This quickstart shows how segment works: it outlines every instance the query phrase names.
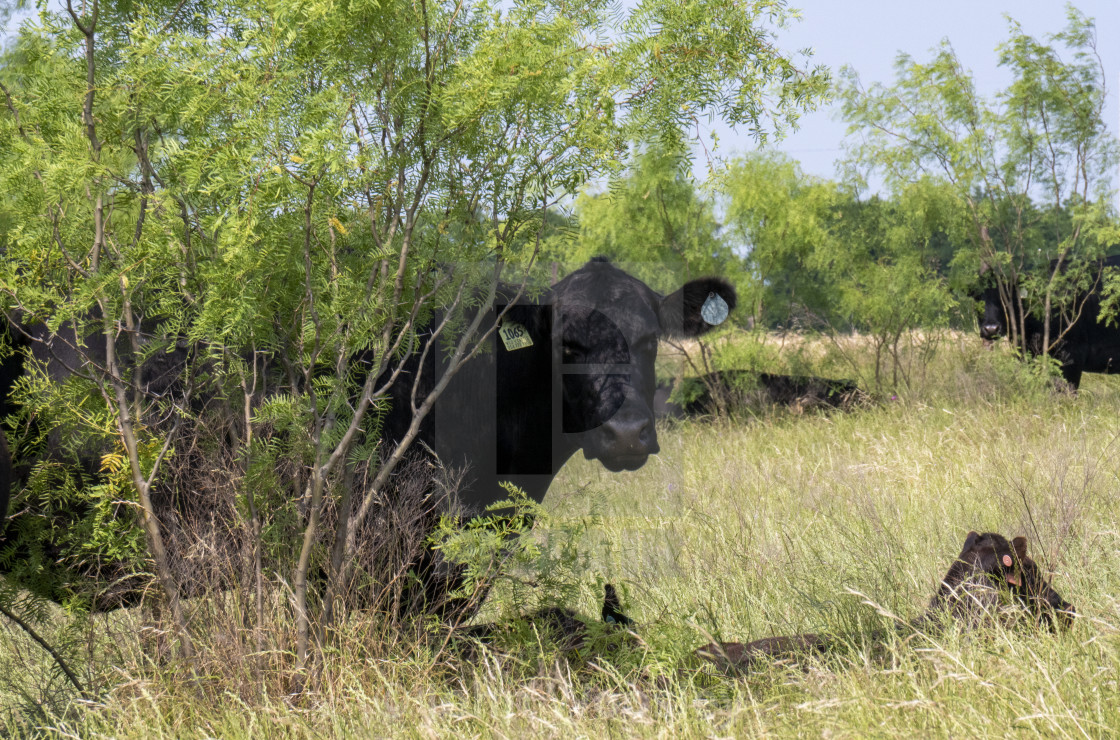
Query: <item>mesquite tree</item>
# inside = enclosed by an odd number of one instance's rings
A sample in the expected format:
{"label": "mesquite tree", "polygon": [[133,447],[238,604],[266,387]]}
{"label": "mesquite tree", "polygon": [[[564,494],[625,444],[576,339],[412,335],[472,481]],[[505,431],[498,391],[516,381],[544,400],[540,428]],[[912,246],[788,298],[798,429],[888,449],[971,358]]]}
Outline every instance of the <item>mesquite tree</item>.
{"label": "mesquite tree", "polygon": [[1102,118],[1106,97],[1105,71],[1097,51],[1094,23],[1071,6],[1066,29],[1040,40],[1028,35],[1011,19],[1008,39],[998,47],[999,63],[1013,74],[1011,84],[991,101],[983,99],[949,43],[944,42],[930,62],[922,63],[900,54],[893,86],[877,84],[865,90],[854,73],[848,72],[843,87],[844,113],[861,142],[852,147],[852,162],[864,170],[878,172],[895,192],[928,175],[947,180],[967,210],[972,224],[960,237],[958,264],[972,271],[982,270],[997,285],[1009,321],[1012,342],[1026,353],[1025,319],[1031,312],[1040,317],[1044,326],[1041,353],[1049,352],[1063,337],[1051,317],[1062,316],[1067,329],[1082,310],[1095,269],[1093,264],[1109,246],[1107,233],[1116,216],[1111,206],[1110,177],[1115,170],[1117,147]]}
{"label": "mesquite tree", "polygon": [[[252,546],[259,619],[267,532],[284,531],[275,572],[291,584],[299,663],[306,664],[314,634],[308,588],[316,557],[329,573],[322,618],[327,623],[359,530],[446,382],[412,400],[413,423],[396,451],[379,457],[376,422],[407,353],[444,351],[451,371],[479,350],[478,323],[500,280],[522,281],[547,209],[591,179],[616,172],[637,132],[679,151],[685,148],[683,129],[699,115],[715,114],[758,133],[787,125],[825,90],[825,72],[802,69],[773,43],[771,30],[787,16],[784,1],[681,3],[653,0],[621,14],[608,3],[382,1],[339,3],[305,0],[134,3],[88,0],[27,22],[3,60],[0,165],[3,254],[0,283],[12,319],[31,343],[62,343],[79,359],[65,383],[36,387],[57,397],[53,412],[81,431],[83,417],[112,420],[97,431],[127,462],[155,571],[187,654],[192,644],[152,487],[167,479],[168,462],[190,447],[204,414],[225,408],[223,444],[232,447],[238,516]],[[149,376],[170,366],[174,380],[153,383]],[[435,320],[435,330],[420,340],[419,328]],[[43,415],[38,427],[63,422]],[[47,368],[28,360],[32,376]]]}

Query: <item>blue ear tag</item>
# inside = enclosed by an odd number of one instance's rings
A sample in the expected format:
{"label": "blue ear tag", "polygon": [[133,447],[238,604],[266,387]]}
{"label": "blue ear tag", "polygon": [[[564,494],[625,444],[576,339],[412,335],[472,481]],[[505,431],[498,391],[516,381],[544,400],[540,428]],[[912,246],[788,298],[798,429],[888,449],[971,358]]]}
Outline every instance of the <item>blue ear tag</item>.
{"label": "blue ear tag", "polygon": [[716,326],[722,323],[727,319],[729,312],[729,308],[727,302],[720,296],[714,292],[710,292],[707,298],[701,308],[701,315],[704,321],[712,326]]}

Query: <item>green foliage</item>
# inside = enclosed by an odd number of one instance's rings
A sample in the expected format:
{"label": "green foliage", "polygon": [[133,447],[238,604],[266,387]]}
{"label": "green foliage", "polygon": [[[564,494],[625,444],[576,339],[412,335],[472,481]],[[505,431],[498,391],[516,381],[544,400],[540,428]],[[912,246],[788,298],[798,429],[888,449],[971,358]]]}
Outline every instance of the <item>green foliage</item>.
{"label": "green foliage", "polygon": [[603,192],[584,192],[576,200],[574,206],[579,231],[557,235],[542,252],[542,260],[554,259],[573,268],[596,256],[607,256],[660,292],[672,292],[683,280],[714,274],[727,276],[741,290],[749,278],[743,274],[740,261],[723,237],[712,200],[695,183],[689,160],[649,144],[633,156],[624,175]]}
{"label": "green foliage", "polygon": [[[394,466],[379,467],[377,438],[389,391],[373,382],[421,345],[418,332],[438,306],[454,316],[439,349],[462,359],[473,349],[465,330],[508,261],[527,267],[542,236],[556,227],[553,210],[590,181],[618,173],[638,135],[682,152],[683,127],[712,114],[761,136],[789,125],[825,93],[827,74],[804,69],[773,40],[789,15],[784,2],[692,4],[655,0],[625,11],[605,2],[437,3],[289,0],[267,3],[92,0],[74,11],[44,7],[0,58],[0,241],[0,293],[16,319],[74,337],[76,375],[64,394],[44,383],[25,396],[40,457],[52,431],[87,462],[112,449],[111,488],[75,488],[97,532],[75,525],[91,547],[130,546],[102,505],[113,495],[146,511],[145,542],[174,611],[176,584],[166,561],[151,491],[191,490],[201,472],[190,465],[198,430],[212,425],[234,449],[211,455],[249,531],[255,503],[268,553],[300,592],[310,559],[355,531],[343,516],[332,533],[317,530],[332,512],[384,485]],[[173,376],[157,388],[150,382],[160,369]],[[303,527],[303,549],[285,547]],[[356,491],[355,470],[371,471]]]}
{"label": "green foliage", "polygon": [[593,506],[588,516],[561,519],[528,497],[522,490],[510,483],[503,483],[510,498],[487,507],[487,514],[464,522],[445,514],[430,538],[435,549],[451,562],[465,567],[462,586],[454,596],[468,598],[493,586],[501,596],[512,616],[538,606],[536,601],[543,596],[550,604],[571,603],[579,593],[581,584],[590,566],[589,553],[580,546],[588,532],[600,523]]}
{"label": "green foliage", "polygon": [[791,370],[790,364],[797,365],[796,359],[791,363],[790,353],[781,353],[773,343],[767,341],[766,333],[754,332],[742,332],[729,336],[728,340],[712,344],[712,365],[715,370],[744,370],[758,372],[779,372]]}
{"label": "green foliage", "polygon": [[750,247],[747,259],[755,278],[751,297],[754,317],[765,325],[842,332],[857,331],[871,335],[877,362],[872,381],[877,389],[907,382],[899,345],[915,328],[936,329],[949,323],[955,304],[941,269],[952,254],[945,235],[952,233],[962,215],[952,193],[938,183],[922,179],[888,199],[859,200],[853,191],[832,183],[805,176],[794,162],[775,154],[762,154],[733,161],[722,176],[726,198],[729,230]]}
{"label": "green foliage", "polygon": [[[1050,332],[1051,308],[1071,317],[1080,311],[1079,284],[1084,284],[1088,263],[1105,254],[1110,243],[1104,232],[1115,231],[1116,217],[1109,184],[1117,159],[1117,145],[1102,119],[1106,87],[1093,22],[1070,5],[1065,29],[1038,41],[1010,19],[1008,39],[998,47],[999,63],[1009,71],[1013,81],[991,101],[982,98],[947,40],[929,62],[921,63],[902,53],[896,62],[897,78],[891,87],[878,83],[865,90],[852,70],[845,73],[841,93],[844,113],[853,132],[860,132],[859,144],[851,145],[849,171],[859,181],[875,172],[896,195],[924,178],[936,177],[955,195],[965,216],[950,233],[958,248],[954,261],[962,285],[975,286],[976,271],[983,269],[998,288],[1012,322],[1012,340],[1026,351],[1023,320],[1030,313],[1043,319],[1045,351],[1061,339],[1056,327]],[[1026,300],[1018,297],[1019,285],[1029,288]]]}
{"label": "green foliage", "polygon": [[795,162],[775,152],[761,152],[731,161],[719,179],[719,190],[724,195],[727,226],[730,237],[749,250],[746,261],[755,280],[740,297],[755,322],[768,327],[820,324],[814,317],[827,311],[835,296],[831,285],[816,267],[815,255],[828,248],[833,239],[834,210],[844,197],[835,184],[804,175]]}

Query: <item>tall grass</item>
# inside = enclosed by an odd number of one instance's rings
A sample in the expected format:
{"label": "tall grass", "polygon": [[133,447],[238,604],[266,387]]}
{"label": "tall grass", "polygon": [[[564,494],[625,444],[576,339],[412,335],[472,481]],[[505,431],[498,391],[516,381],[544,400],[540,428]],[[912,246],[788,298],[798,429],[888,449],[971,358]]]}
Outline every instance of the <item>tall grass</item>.
{"label": "tall grass", "polygon": [[[204,658],[192,676],[180,665],[153,660],[139,611],[95,618],[91,662],[110,654],[116,677],[95,703],[70,702],[39,651],[11,627],[0,628],[0,685],[9,729],[61,736],[161,737],[582,736],[1111,736],[1120,734],[1120,424],[1120,379],[1087,374],[1079,397],[1056,393],[1013,361],[964,337],[945,342],[912,386],[876,404],[846,413],[796,415],[779,411],[734,421],[676,423],[659,429],[662,452],[638,472],[611,475],[596,463],[573,458],[557,478],[545,502],[558,526],[596,515],[582,547],[588,569],[568,606],[595,616],[604,580],[617,584],[643,643],[622,651],[565,661],[531,645],[511,655],[488,653],[468,661],[438,650],[438,642],[382,630],[374,620],[352,619],[338,636],[315,694],[285,694],[286,641],[272,635],[264,656],[238,631],[234,599],[194,605],[213,614],[201,620]],[[920,614],[970,529],[1028,535],[1034,559],[1053,573],[1055,587],[1078,608],[1079,617],[1069,633],[991,628],[975,634],[957,629],[877,646],[871,635],[882,622]],[[763,666],[745,676],[726,676],[696,662],[691,651],[711,639],[746,640],[801,631],[828,631],[842,636],[846,649],[801,664]],[[480,619],[503,612],[499,591]],[[65,638],[63,618],[51,636]]]}

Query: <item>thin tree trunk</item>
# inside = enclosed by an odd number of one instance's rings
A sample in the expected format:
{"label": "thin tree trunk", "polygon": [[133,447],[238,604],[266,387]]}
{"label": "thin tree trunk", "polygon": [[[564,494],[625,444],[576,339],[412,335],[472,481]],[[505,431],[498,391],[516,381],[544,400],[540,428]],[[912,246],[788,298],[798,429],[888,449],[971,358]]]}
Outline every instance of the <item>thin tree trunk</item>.
{"label": "thin tree trunk", "polygon": [[[156,567],[156,573],[171,612],[173,621],[180,634],[181,648],[184,657],[192,659],[195,653],[187,624],[182,611],[178,587],[171,569],[160,526],[150,495],[150,488],[179,424],[167,435],[163,447],[149,476],[144,477],[139,458],[139,448],[129,402],[117,368],[113,350],[110,350],[110,369],[118,414],[118,426],[128,457],[134,485],[137,491],[148,548]],[[112,344],[113,336],[106,336],[107,346]]]}

